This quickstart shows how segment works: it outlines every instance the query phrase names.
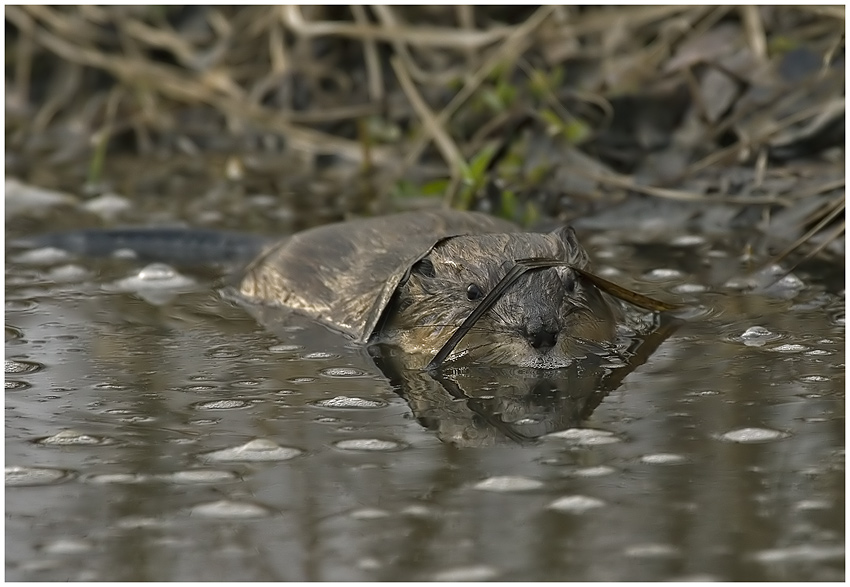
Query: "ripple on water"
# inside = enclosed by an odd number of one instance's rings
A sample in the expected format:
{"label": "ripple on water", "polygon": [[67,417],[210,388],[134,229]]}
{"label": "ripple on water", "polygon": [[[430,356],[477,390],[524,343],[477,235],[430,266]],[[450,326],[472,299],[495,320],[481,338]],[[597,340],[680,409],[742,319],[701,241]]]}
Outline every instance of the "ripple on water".
{"label": "ripple on water", "polygon": [[615,433],[605,430],[589,428],[572,428],[548,434],[545,438],[555,438],[564,439],[581,446],[591,446],[611,444],[623,441]]}
{"label": "ripple on water", "polygon": [[12,374],[33,373],[42,370],[45,366],[42,364],[37,362],[17,359],[7,359],[5,362],[5,374]]}
{"label": "ripple on water", "polygon": [[5,299],[5,310],[8,312],[28,312],[33,310],[38,307],[38,302],[33,300],[25,299]]}
{"label": "ripple on water", "polygon": [[560,498],[550,503],[547,508],[566,513],[581,514],[596,508],[604,507],[606,503],[599,499],[593,497],[581,495],[572,495]]}
{"label": "ripple on water", "polygon": [[784,432],[770,429],[754,428],[743,428],[727,432],[717,437],[722,441],[738,443],[763,443],[786,438],[791,435]]}
{"label": "ripple on water", "polygon": [[499,576],[499,571],[493,567],[485,565],[472,565],[470,566],[449,568],[436,573],[430,578],[434,581],[439,582],[476,582],[489,581],[494,579]]}
{"label": "ripple on water", "polygon": [[191,404],[191,407],[195,409],[208,410],[218,410],[239,409],[246,408],[252,405],[251,402],[235,399],[224,399],[220,400],[204,401]]}
{"label": "ripple on water", "polygon": [[39,439],[35,441],[38,444],[49,446],[98,446],[114,444],[116,441],[110,437],[90,435],[79,431],[69,429],[48,437]]}
{"label": "ripple on water", "polygon": [[11,487],[37,486],[58,484],[69,480],[73,478],[75,474],[73,471],[55,468],[43,467],[13,466],[5,466],[5,486]]}
{"label": "ripple on water", "polygon": [[271,440],[258,438],[239,446],[206,453],[201,455],[202,459],[213,462],[264,462],[289,460],[302,454],[301,450],[294,448],[281,446]]}
{"label": "ripple on water", "polygon": [[269,508],[256,503],[242,501],[224,500],[217,501],[197,505],[191,508],[189,515],[209,518],[224,519],[248,519],[265,517],[270,515],[274,512]]}
{"label": "ripple on water", "polygon": [[344,450],[361,451],[389,451],[398,450],[404,447],[400,443],[393,441],[369,438],[363,439],[350,439],[339,441],[334,443],[336,447]]}
{"label": "ripple on water", "polygon": [[380,408],[386,406],[386,402],[378,400],[370,400],[356,397],[342,396],[337,396],[330,399],[320,400],[313,402],[317,407],[334,408],[341,408],[345,409],[356,408],[362,409],[367,408]]}
{"label": "ripple on water", "polygon": [[472,486],[473,489],[496,492],[517,492],[533,490],[541,488],[544,484],[540,481],[522,476],[495,476],[483,480]]}

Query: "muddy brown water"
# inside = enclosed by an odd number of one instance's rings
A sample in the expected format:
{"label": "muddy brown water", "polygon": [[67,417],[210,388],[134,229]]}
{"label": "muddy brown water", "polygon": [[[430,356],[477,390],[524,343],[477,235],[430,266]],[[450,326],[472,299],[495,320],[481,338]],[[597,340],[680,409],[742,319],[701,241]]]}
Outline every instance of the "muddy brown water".
{"label": "muddy brown water", "polygon": [[[669,235],[667,245],[635,246],[616,233],[583,234],[599,273],[647,294],[688,301],[693,308],[684,324],[614,391],[594,398],[593,367],[539,377],[525,372],[457,373],[454,382],[474,399],[457,398],[421,374],[389,377],[365,351],[310,323],[250,312],[217,293],[219,282],[207,273],[184,272],[193,281],[170,293],[124,291],[117,285],[142,267],[131,260],[92,260],[6,248],[6,578],[13,580],[844,580],[844,374],[845,338],[843,272],[804,271],[771,292],[751,292],[735,284],[745,269],[738,248],[694,235]],[[516,442],[494,424],[494,417],[529,436],[540,436],[535,442]],[[26,231],[45,227],[31,219]]]}

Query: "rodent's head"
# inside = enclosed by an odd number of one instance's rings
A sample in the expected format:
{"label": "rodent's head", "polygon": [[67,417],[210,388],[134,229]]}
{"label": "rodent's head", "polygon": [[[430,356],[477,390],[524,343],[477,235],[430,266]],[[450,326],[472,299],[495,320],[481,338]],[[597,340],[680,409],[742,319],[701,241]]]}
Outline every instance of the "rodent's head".
{"label": "rodent's head", "polygon": [[[409,352],[434,355],[482,299],[492,290],[520,258],[547,257],[567,261],[570,265],[583,269],[589,264],[587,254],[577,241],[573,229],[565,227],[547,234],[533,233],[488,234],[452,237],[437,244],[430,253],[411,268],[409,276],[399,287],[384,328],[385,339]],[[486,363],[538,368],[555,368],[564,366],[583,351],[583,341],[603,342],[613,339],[616,324],[615,313],[600,291],[567,266],[528,271],[514,283],[478,321],[449,357]]]}

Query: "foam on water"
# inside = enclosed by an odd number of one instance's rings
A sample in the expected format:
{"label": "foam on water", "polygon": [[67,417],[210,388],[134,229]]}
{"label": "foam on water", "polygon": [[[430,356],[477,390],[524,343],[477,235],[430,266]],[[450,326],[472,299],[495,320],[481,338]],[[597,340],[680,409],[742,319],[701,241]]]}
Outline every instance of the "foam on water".
{"label": "foam on water", "polygon": [[194,506],[190,511],[190,515],[209,518],[224,519],[245,519],[266,517],[273,513],[271,509],[256,503],[242,501],[224,500],[211,502]]}
{"label": "foam on water", "polygon": [[617,443],[622,441],[617,435],[610,431],[590,428],[570,428],[565,430],[548,434],[545,438],[553,438],[564,439],[581,446],[590,446],[603,445]]}
{"label": "foam on water", "polygon": [[393,451],[403,447],[401,444],[393,441],[369,438],[363,439],[350,439],[339,441],[334,443],[336,447],[344,450],[361,451]]}
{"label": "foam on water", "polygon": [[366,408],[378,408],[386,406],[386,402],[365,399],[356,397],[342,396],[337,396],[330,399],[316,401],[314,405],[327,408],[339,408],[346,409],[357,408],[361,409]]}
{"label": "foam on water", "polygon": [[540,481],[526,477],[516,476],[495,476],[481,481],[472,486],[473,489],[496,492],[514,492],[527,491],[541,488],[544,484]]}
{"label": "foam on water", "polygon": [[566,513],[581,514],[594,509],[603,507],[607,504],[603,501],[593,497],[582,495],[570,495],[558,499],[550,503],[547,508]]}
{"label": "foam on water", "polygon": [[289,447],[283,447],[271,440],[258,438],[236,447],[206,453],[200,457],[204,460],[214,462],[261,462],[290,460],[302,454],[301,450]]}
{"label": "foam on water", "polygon": [[743,428],[727,432],[719,436],[719,439],[727,442],[744,443],[760,443],[787,438],[789,434],[781,431],[759,428]]}

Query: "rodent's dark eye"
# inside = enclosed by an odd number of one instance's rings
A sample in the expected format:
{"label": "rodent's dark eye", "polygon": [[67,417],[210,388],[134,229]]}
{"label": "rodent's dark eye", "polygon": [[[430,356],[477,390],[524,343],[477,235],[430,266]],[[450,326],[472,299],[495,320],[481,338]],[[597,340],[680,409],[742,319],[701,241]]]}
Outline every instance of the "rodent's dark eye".
{"label": "rodent's dark eye", "polygon": [[477,284],[473,283],[468,285],[466,292],[467,292],[467,299],[471,301],[477,300],[483,297],[484,295],[480,287]]}

